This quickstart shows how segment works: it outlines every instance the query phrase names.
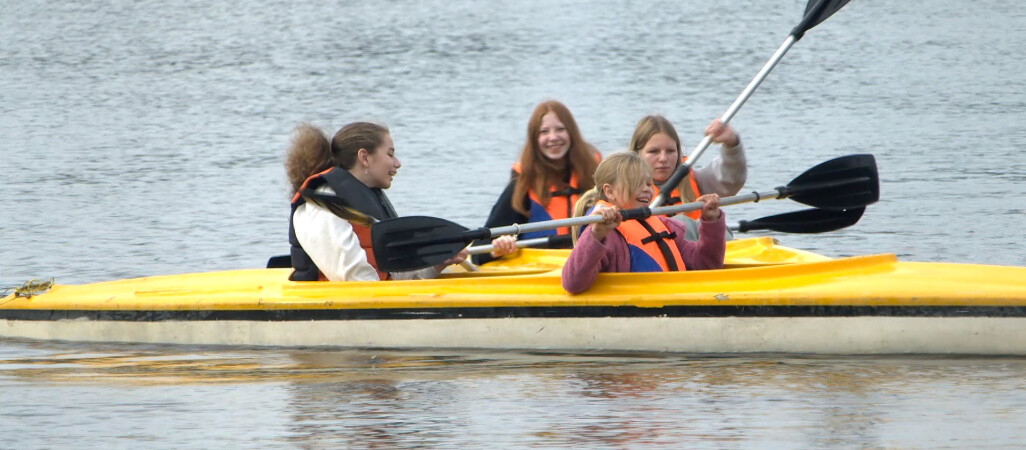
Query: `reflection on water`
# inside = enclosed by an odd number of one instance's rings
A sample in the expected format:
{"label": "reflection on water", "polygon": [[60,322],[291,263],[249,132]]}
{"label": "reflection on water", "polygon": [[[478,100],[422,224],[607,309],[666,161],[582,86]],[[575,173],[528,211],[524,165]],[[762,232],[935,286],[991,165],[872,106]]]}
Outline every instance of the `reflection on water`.
{"label": "reflection on water", "polygon": [[[81,420],[81,408],[87,404],[90,415],[131,416],[127,423],[138,422],[140,414],[156,421],[195,415],[184,435],[138,423],[139,431],[116,435],[128,442],[166,439],[187,444],[231,441],[233,433],[256,432],[256,445],[344,446],[481,445],[492,443],[545,446],[581,445],[624,446],[694,443],[745,447],[757,444],[792,446],[859,446],[1011,445],[1026,437],[1026,402],[1024,398],[1026,361],[1018,358],[832,358],[761,355],[719,357],[706,355],[515,352],[401,351],[61,344],[8,340],[0,357],[0,394],[5,400],[3,416],[11,419],[23,407],[56,420]],[[61,444],[45,430],[34,426],[31,433],[5,438],[11,445]],[[65,436],[75,442],[105,442],[88,429],[71,426]],[[75,398],[59,398],[72,388]]]}

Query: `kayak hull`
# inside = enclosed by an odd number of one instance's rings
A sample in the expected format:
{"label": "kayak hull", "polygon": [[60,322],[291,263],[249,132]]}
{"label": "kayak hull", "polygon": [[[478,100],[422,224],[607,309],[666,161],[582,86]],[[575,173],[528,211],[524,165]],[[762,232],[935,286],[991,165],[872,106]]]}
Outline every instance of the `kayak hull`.
{"label": "kayak hull", "polygon": [[601,274],[588,292],[569,296],[560,285],[559,257],[539,252],[532,267],[526,254],[523,265],[444,275],[436,280],[377,282],[288,282],[289,269],[260,269],[161,276],[78,285],[57,285],[21,296],[11,295],[0,299],[0,337],[45,340],[209,345],[320,346],[363,348],[460,348],[682,352],[695,353],[937,354],[1026,355],[1026,268],[964,264],[900,262],[891,254],[832,259],[810,254],[805,262],[766,262],[764,248],[755,260],[722,270],[667,273]]}
{"label": "kayak hull", "polygon": [[523,349],[579,351],[638,351],[708,353],[915,354],[1026,355],[1026,317],[895,317],[860,316],[854,317],[634,317],[455,319],[265,321],[92,321],[76,320],[32,321],[0,320],[2,336],[44,340],[203,345],[377,348]]}

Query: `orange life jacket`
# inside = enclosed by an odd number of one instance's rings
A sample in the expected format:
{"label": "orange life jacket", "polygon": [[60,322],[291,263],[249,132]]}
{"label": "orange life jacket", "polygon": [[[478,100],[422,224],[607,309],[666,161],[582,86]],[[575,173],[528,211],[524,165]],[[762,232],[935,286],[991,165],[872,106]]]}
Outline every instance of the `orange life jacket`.
{"label": "orange life jacket", "polygon": [[[571,172],[568,188],[550,190],[550,197],[547,205],[543,204],[538,195],[532,189],[528,191],[529,203],[528,223],[571,218],[573,214],[573,208],[583,190],[579,189],[579,182],[576,173]],[[569,234],[569,227],[561,227],[555,230],[545,230],[520,234],[522,240],[559,234],[562,235]],[[513,172],[519,176],[522,172],[522,164],[518,161],[512,167]]]}
{"label": "orange life jacket", "polygon": [[[682,202],[682,196],[679,191],[679,185],[672,190],[664,203],[659,206],[669,206],[683,203]],[[686,178],[689,180],[689,186],[693,193],[695,198],[699,197],[701,194],[693,175]],[[701,214],[701,210],[689,211],[682,213],[695,220],[700,220]],[[659,195],[659,186],[655,186],[654,191],[654,195]],[[687,158],[686,156],[681,159],[682,163],[686,162]]]}
{"label": "orange life jacket", "polygon": [[[671,233],[658,216],[651,216],[645,219],[636,219],[624,220],[617,226],[616,230],[627,242],[630,258],[630,272],[686,271],[685,264],[674,240],[676,233]],[[608,207],[613,206],[607,202],[601,200],[596,203]]]}
{"label": "orange life jacket", "polygon": [[354,223],[350,221],[354,232],[358,239],[360,246],[365,252],[368,263],[374,268],[378,275],[380,280],[386,280],[390,279],[390,274],[379,270],[373,250],[371,235],[371,228],[369,227]]}

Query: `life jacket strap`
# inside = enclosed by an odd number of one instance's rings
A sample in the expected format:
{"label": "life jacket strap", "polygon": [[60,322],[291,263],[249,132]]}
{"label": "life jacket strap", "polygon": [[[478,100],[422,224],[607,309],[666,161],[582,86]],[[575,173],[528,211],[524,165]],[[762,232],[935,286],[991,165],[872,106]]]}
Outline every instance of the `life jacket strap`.
{"label": "life jacket strap", "polygon": [[641,243],[645,244],[656,241],[658,239],[675,239],[677,236],[676,232],[670,232],[665,231],[656,233],[649,236],[641,239]]}
{"label": "life jacket strap", "polygon": [[569,187],[562,189],[558,190],[554,190],[550,192],[550,196],[557,197],[555,196],[564,197],[570,197],[574,195],[580,195],[584,193],[583,190],[571,187]]}
{"label": "life jacket strap", "polygon": [[666,239],[672,239],[676,237],[676,233],[665,232],[656,232],[655,229],[644,220],[635,219],[647,230],[650,236],[642,239],[641,243],[655,242],[657,245],[665,260],[670,271],[678,271],[679,269],[673,254],[668,244]]}

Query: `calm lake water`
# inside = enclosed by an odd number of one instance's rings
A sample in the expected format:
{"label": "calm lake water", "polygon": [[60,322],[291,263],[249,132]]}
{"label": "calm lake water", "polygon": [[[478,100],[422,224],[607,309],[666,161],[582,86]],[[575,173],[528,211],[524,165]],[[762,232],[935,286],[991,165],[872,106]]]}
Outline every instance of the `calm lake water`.
{"label": "calm lake water", "polygon": [[[554,97],[571,107],[586,138],[607,154],[625,148],[634,124],[644,114],[661,113],[673,120],[690,152],[708,121],[724,112],[801,17],[805,2],[458,1],[298,2],[259,0],[243,5],[195,1],[0,1],[0,288],[51,276],[64,285],[151,275],[261,267],[269,256],[286,252],[288,201],[282,161],[293,127],[306,120],[332,132],[351,120],[377,120],[389,125],[403,166],[389,194],[400,214],[437,215],[471,227],[482,224],[524,139],[525,122],[535,103]],[[783,355],[720,357],[691,355],[432,352],[87,345],[0,340],[0,447],[403,447],[407,446],[752,447],[1015,447],[1026,439],[1026,360],[1014,358],[805,358]],[[747,143],[752,191],[776,187],[823,160],[850,153],[873,153],[881,169],[881,198],[854,227],[825,235],[773,235],[784,244],[833,256],[895,252],[901,260],[1026,265],[1026,59],[1026,8],[1013,2],[856,0],[809,33],[788,54],[732,122]],[[728,207],[729,222],[803,208],[788,200]]]}

